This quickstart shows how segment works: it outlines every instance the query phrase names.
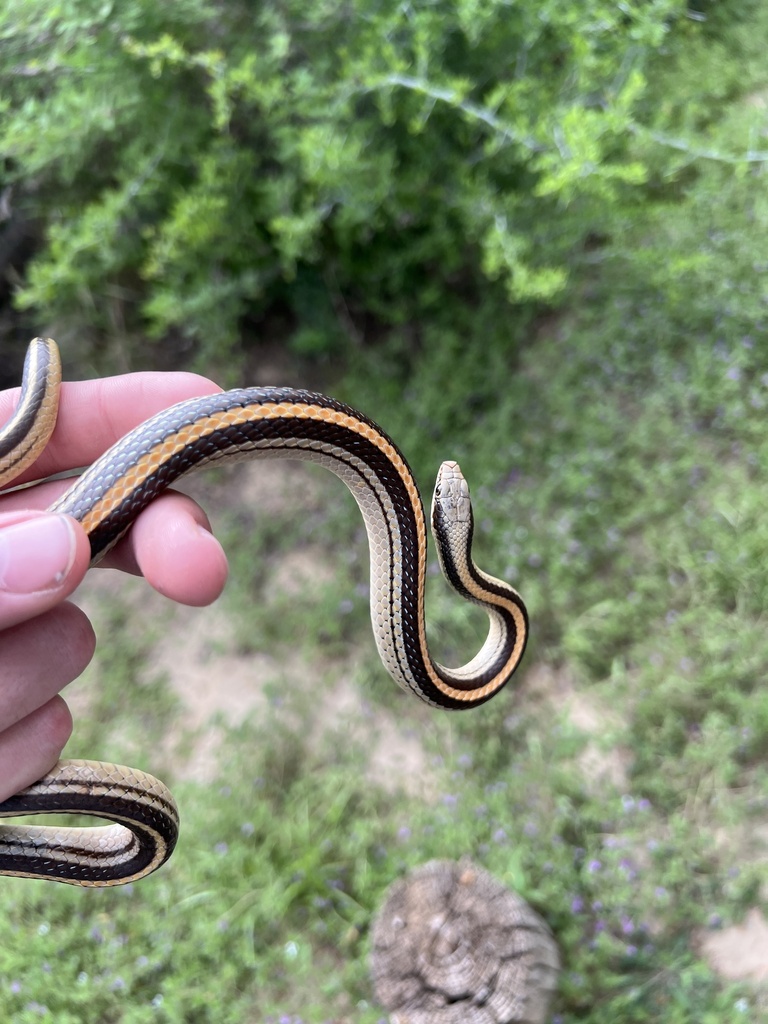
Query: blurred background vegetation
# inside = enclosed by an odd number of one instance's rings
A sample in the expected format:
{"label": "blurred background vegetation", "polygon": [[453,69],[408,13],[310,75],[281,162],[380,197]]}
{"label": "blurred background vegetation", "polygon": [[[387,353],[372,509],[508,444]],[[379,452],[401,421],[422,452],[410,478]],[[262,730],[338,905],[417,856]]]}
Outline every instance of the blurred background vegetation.
{"label": "blurred background vegetation", "polygon": [[762,109],[744,91],[761,86],[762,57],[753,22],[760,5],[706,4],[696,13],[677,0],[516,4],[488,2],[404,4],[166,2],[31,2],[7,4],[0,20],[2,263],[15,306],[34,324],[53,323],[64,342],[77,336],[83,359],[98,365],[189,365],[193,358],[221,373],[246,348],[277,339],[298,355],[342,359],[360,347],[403,345],[397,356],[406,361],[451,323],[467,348],[476,344],[472,323],[501,321],[484,347],[512,351],[541,311],[574,303],[597,269],[614,268],[642,288],[652,275],[662,297],[675,302],[718,275],[723,239],[693,251],[679,212],[684,197],[747,183],[760,173]]}
{"label": "blurred background vegetation", "polygon": [[[379,788],[361,769],[367,753],[337,734],[321,747],[304,743],[318,694],[297,684],[284,719],[288,675],[269,714],[228,734],[227,792],[182,782],[188,838],[170,867],[125,897],[4,885],[0,988],[11,1021],[92,1022],[379,1021],[365,971],[367,925],[386,885],[411,863],[468,852],[526,895],[553,925],[566,963],[554,1020],[601,1022],[768,1020],[765,995],[748,983],[717,977],[702,954],[706,935],[764,903],[768,839],[768,642],[765,637],[766,461],[768,246],[768,7],[755,1],[624,0],[418,2],[298,0],[270,4],[195,0],[9,0],[0,14],[0,386],[13,385],[30,336],[51,333],[62,345],[69,377],[146,368],[199,368],[224,384],[243,384],[276,357],[288,383],[319,385],[373,415],[405,450],[425,490],[441,458],[460,457],[475,494],[480,564],[517,584],[532,611],[533,637],[521,686],[467,717],[422,716],[380,680],[366,620],[366,559],[354,510],[335,511],[336,491],[278,528],[237,509],[224,524],[236,566],[231,610],[258,603],[258,624],[242,625],[238,645],[306,650],[306,660],[356,650],[355,683],[377,714],[408,718],[429,757],[432,800]],[[172,723],[173,703],[157,681],[129,698],[125,674],[153,664],[152,646],[118,639],[130,616],[111,608],[103,625],[105,660],[122,683],[89,682],[120,697],[117,709],[101,696],[72,753],[112,757],[122,721]],[[293,593],[272,603],[263,565],[319,542],[339,569],[303,603]],[[439,591],[430,602],[431,636],[457,661],[475,641],[476,620]],[[625,774],[594,774],[582,755],[596,747],[625,754]],[[594,736],[565,706],[576,692],[604,711]],[[560,682],[546,699],[530,680],[545,671]]]}

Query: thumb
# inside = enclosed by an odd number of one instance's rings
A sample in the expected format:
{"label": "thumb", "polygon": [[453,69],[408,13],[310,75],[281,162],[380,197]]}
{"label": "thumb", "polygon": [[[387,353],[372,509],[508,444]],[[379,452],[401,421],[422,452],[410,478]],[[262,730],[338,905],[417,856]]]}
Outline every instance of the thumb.
{"label": "thumb", "polygon": [[84,576],[90,561],[90,552],[87,538],[81,526],[68,516],[31,511],[0,514],[0,629],[4,629],[43,613],[63,600],[75,589]]}

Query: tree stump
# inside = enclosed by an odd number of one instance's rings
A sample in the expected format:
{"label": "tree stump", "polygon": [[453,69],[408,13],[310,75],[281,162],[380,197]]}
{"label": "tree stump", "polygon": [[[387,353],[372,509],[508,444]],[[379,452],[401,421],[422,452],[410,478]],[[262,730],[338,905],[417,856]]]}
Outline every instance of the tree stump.
{"label": "tree stump", "polygon": [[560,966],[558,949],[549,927],[522,898],[468,860],[429,862],[393,885],[373,925],[371,968],[375,994],[390,1015],[391,1024],[542,1024],[546,1019]]}

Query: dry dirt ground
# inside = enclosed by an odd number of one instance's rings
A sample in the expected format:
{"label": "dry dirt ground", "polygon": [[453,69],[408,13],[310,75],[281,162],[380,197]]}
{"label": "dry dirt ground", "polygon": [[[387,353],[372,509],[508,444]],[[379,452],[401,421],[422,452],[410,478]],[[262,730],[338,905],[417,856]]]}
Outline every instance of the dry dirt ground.
{"label": "dry dirt ground", "polygon": [[[265,684],[279,680],[307,680],[313,672],[299,650],[278,660],[267,651],[247,655],[238,654],[231,623],[222,604],[205,610],[172,607],[139,580],[128,580],[112,572],[92,573],[77,599],[97,622],[104,595],[118,593],[128,602],[137,625],[164,622],[155,648],[151,670],[166,676],[183,709],[177,721],[177,733],[185,738],[183,754],[170,736],[166,753],[178,775],[204,782],[214,775],[221,733],[213,719],[234,724],[266,707]],[[353,661],[324,665],[325,677],[331,669],[338,682],[318,707],[315,722],[318,738],[328,729],[342,727],[370,751],[369,768],[371,777],[428,799],[436,790],[430,779],[430,762],[419,740],[408,724],[378,708],[373,716],[353,684]],[[631,750],[607,746],[600,740],[619,723],[619,711],[577,688],[567,674],[543,664],[528,665],[520,684],[523,696],[551,705],[557,715],[565,708],[572,724],[589,739],[576,764],[591,787],[607,781],[620,790],[627,787],[632,758]],[[768,921],[756,907],[736,926],[693,934],[692,941],[716,972],[728,979],[768,983]],[[261,515],[279,516],[284,509],[305,497],[309,485],[301,467],[275,461],[240,467],[234,501],[248,507],[257,505]],[[305,547],[298,558],[289,556],[277,575],[289,592],[305,574],[330,574],[323,549],[308,553]],[[76,715],[87,710],[88,695],[74,683],[71,702]],[[768,827],[761,847],[768,866]],[[722,837],[731,845],[734,837]]]}

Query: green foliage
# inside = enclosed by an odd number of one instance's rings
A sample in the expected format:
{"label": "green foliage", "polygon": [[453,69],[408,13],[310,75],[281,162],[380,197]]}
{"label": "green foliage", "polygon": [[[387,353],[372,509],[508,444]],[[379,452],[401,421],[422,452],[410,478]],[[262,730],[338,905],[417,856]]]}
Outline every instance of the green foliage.
{"label": "green foliage", "polygon": [[[3,181],[13,184],[13,206],[42,225],[46,238],[18,298],[56,321],[85,319],[98,331],[141,328],[162,339],[173,328],[197,339],[207,353],[234,345],[244,315],[253,322],[278,309],[300,323],[300,351],[332,351],[357,336],[368,318],[399,325],[454,301],[457,285],[468,301],[482,294],[496,304],[548,301],[563,293],[572,252],[588,235],[608,233],[617,206],[647,179],[646,156],[629,148],[646,89],[646,67],[676,27],[682,0],[624,3],[589,0],[514,5],[495,0],[407,5],[356,0],[352,7],[296,0],[282,6],[176,0],[167,3],[27,0],[8,4],[0,15]],[[301,304],[306,285],[322,296],[313,310]]]}

